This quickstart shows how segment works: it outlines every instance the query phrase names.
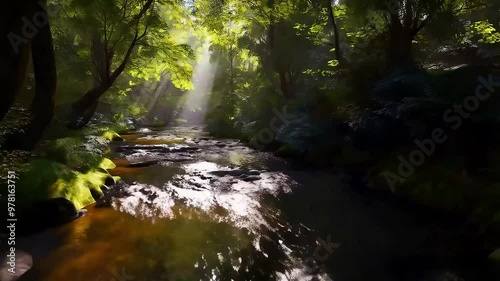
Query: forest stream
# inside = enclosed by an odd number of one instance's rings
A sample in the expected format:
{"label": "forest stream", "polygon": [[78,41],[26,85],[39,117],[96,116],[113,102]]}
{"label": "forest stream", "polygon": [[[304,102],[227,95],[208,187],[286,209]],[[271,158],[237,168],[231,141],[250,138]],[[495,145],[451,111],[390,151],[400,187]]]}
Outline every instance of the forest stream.
{"label": "forest stream", "polygon": [[459,224],[443,216],[401,203],[396,199],[351,186],[354,180],[339,169],[299,169],[270,153],[255,151],[237,140],[212,138],[199,127],[178,127],[165,129],[143,128],[123,135],[125,142],[112,142],[110,156],[118,167],[110,172],[123,179],[107,190],[107,194],[94,205],[88,207],[86,215],[60,227],[20,239],[18,249],[33,255],[34,267],[22,277],[21,281],[51,281],[55,280],[96,281],[224,280],[333,280],[338,281],[389,280],[495,280],[488,262],[468,259]]}

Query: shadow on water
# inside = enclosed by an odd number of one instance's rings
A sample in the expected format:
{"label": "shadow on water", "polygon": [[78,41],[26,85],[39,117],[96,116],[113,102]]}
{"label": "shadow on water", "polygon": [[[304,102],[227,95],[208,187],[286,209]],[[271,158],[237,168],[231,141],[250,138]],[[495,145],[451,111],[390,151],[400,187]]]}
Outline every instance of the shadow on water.
{"label": "shadow on water", "polygon": [[489,280],[486,263],[456,260],[461,244],[455,239],[454,230],[442,232],[442,221],[424,218],[411,209],[405,209],[389,202],[385,198],[371,197],[353,191],[342,175],[328,170],[316,171],[293,171],[283,160],[250,149],[236,141],[212,139],[196,128],[175,128],[162,131],[144,131],[124,136],[127,142],[113,144],[117,166],[113,174],[122,176],[123,182],[111,188],[120,189],[109,200],[110,209],[90,206],[86,216],[62,227],[20,240],[20,249],[33,254],[34,266],[21,280],[30,281],[74,280],[111,281],[137,280],[146,281],[173,280],[322,280],[348,281],[367,280]]}

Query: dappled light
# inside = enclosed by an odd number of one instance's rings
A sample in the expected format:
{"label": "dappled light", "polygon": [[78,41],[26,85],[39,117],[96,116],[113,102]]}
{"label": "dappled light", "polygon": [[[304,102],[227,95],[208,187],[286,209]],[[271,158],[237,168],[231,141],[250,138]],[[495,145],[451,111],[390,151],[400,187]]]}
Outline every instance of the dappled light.
{"label": "dappled light", "polygon": [[0,281],[496,281],[500,280],[500,97],[500,0],[41,0],[11,0],[0,12],[2,36],[0,74],[3,96],[0,106],[0,219],[7,223],[0,231]]}

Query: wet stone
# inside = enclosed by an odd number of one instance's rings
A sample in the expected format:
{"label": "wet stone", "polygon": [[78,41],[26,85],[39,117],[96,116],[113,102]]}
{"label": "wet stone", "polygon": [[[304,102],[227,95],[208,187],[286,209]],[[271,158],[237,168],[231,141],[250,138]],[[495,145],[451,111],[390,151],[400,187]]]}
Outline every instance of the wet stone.
{"label": "wet stone", "polygon": [[211,174],[219,177],[223,177],[229,174],[229,171],[210,171],[212,172],[208,172]]}
{"label": "wet stone", "polygon": [[246,176],[248,177],[243,177],[242,180],[246,182],[252,182],[254,181],[261,180],[261,177],[255,176]]}
{"label": "wet stone", "polygon": [[110,197],[104,197],[99,200],[96,201],[95,208],[111,208],[112,206],[112,198]]}
{"label": "wet stone", "polygon": [[128,186],[128,185],[121,181],[116,184],[104,190],[104,196],[96,200],[96,204],[95,207],[98,208],[107,208],[112,206],[113,199],[116,198],[123,198],[131,195],[131,193],[127,190]]}
{"label": "wet stone", "polygon": [[128,167],[137,168],[147,167],[150,166],[158,164],[161,161],[159,160],[151,160],[149,161],[145,161],[133,163],[128,164]]}
{"label": "wet stone", "polygon": [[110,186],[115,184],[116,183],[115,179],[111,176],[108,176],[105,180],[104,184],[106,185],[104,186]]}
{"label": "wet stone", "polygon": [[127,165],[128,167],[135,168],[142,168],[152,166],[158,164],[162,162],[177,162],[175,163],[182,162],[186,162],[191,161],[194,159],[190,157],[166,157],[168,158],[163,158],[151,160],[136,162],[131,163]]}
{"label": "wet stone", "polygon": [[229,175],[233,176],[237,177],[235,176],[240,176],[248,173],[250,171],[247,169],[236,169],[238,170],[233,170],[228,172]]}

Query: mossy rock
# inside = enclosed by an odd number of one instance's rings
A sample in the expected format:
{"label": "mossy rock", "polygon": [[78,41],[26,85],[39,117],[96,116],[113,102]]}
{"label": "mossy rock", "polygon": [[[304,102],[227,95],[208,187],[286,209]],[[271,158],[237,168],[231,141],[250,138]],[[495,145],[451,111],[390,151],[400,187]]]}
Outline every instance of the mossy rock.
{"label": "mossy rock", "polygon": [[[19,174],[18,187],[16,190],[17,196],[17,201],[21,208],[30,205],[34,202],[60,197],[65,198],[72,202],[78,210],[96,202],[92,194],[103,195],[101,188],[110,175],[98,168],[90,169],[86,173],[81,173],[57,162],[45,159],[37,159],[29,163],[29,167],[26,171]],[[115,166],[109,159],[100,164],[104,169]]]}
{"label": "mossy rock", "polygon": [[65,198],[60,197],[56,198],[48,199],[35,202],[28,207],[22,210],[19,214],[18,230],[20,235],[30,234],[34,233],[69,222],[81,216],[84,212],[78,211],[72,202]]}
{"label": "mossy rock", "polygon": [[114,164],[114,162],[109,159],[105,158],[103,158],[103,160],[98,164],[98,168],[100,168],[104,170],[111,170],[115,168],[116,168],[116,164]]}
{"label": "mossy rock", "polygon": [[124,137],[123,139],[119,134],[114,131],[106,131],[100,136],[103,138],[109,141],[124,141]]}
{"label": "mossy rock", "polygon": [[107,148],[108,141],[102,137],[98,137],[90,136],[84,141],[78,138],[73,137],[63,138],[52,140],[43,149],[42,153],[40,153],[43,157],[72,167],[73,168],[81,167],[87,165],[93,167],[101,163],[103,151]]}

